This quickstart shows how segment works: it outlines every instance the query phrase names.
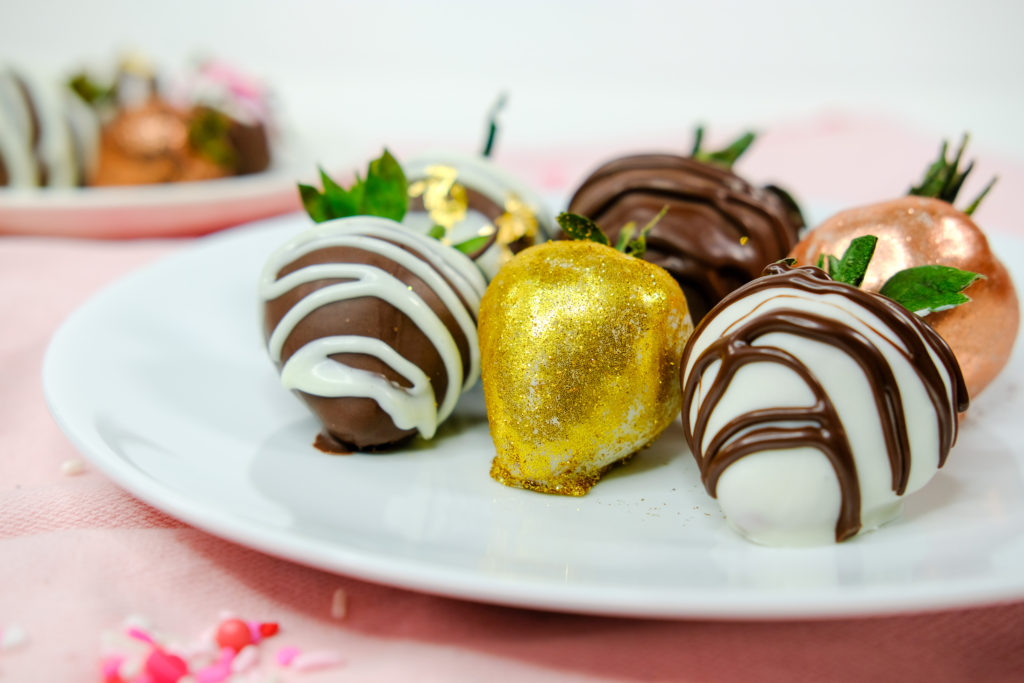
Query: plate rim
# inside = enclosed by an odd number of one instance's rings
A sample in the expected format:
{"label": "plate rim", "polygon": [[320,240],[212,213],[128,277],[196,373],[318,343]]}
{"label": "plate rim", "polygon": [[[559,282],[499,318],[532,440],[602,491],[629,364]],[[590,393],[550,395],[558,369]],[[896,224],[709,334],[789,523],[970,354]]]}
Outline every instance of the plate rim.
{"label": "plate rim", "polygon": [[907,586],[871,591],[824,589],[803,589],[799,595],[783,590],[775,596],[755,598],[735,590],[738,598],[723,605],[720,597],[708,599],[701,589],[656,596],[637,588],[610,587],[596,604],[593,600],[593,588],[488,575],[484,580],[463,568],[419,568],[412,574],[400,568],[401,559],[382,560],[358,549],[333,546],[320,539],[297,540],[281,529],[262,527],[252,520],[220,512],[203,500],[190,499],[131,465],[102,442],[72,423],[62,409],[57,372],[62,354],[77,325],[116,292],[129,287],[139,278],[152,277],[162,269],[171,269],[200,249],[216,249],[237,239],[248,239],[259,230],[273,230],[298,219],[295,213],[245,224],[198,240],[194,244],[133,271],[104,286],[71,313],[52,335],[44,354],[41,376],[45,401],[53,419],[75,448],[121,488],[153,507],[219,538],[306,566],[391,587],[490,604],[582,614],[634,618],[780,620],[885,616],[987,606],[1024,600],[1024,581],[977,579],[957,581],[957,591],[937,598],[933,590],[921,588],[909,592]]}

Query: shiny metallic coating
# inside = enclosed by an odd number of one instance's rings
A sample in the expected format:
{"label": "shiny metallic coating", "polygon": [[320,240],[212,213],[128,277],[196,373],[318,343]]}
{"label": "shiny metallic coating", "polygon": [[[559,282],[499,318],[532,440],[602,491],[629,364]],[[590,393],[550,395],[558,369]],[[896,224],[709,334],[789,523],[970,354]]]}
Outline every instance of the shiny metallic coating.
{"label": "shiny metallic coating", "polygon": [[869,233],[880,238],[862,287],[877,292],[887,279],[900,270],[921,265],[940,264],[980,273],[987,278],[971,285],[965,292],[973,301],[953,309],[928,315],[925,319],[950,345],[960,365],[971,397],[975,398],[999,373],[1008,361],[1019,327],[1020,305],[1009,273],[993,252],[982,230],[967,216],[946,202],[931,198],[907,197],[883,203],[844,211],[827,220],[801,240],[789,255],[802,264],[815,264],[819,253],[841,255],[852,239]]}
{"label": "shiny metallic coating", "polygon": [[679,361],[692,326],[681,289],[667,271],[593,242],[549,242],[523,251],[499,271],[484,295],[479,318],[482,376],[491,433],[497,452],[490,475],[506,485],[552,493],[580,496],[592,487],[607,469],[652,441],[678,416],[680,408]]}

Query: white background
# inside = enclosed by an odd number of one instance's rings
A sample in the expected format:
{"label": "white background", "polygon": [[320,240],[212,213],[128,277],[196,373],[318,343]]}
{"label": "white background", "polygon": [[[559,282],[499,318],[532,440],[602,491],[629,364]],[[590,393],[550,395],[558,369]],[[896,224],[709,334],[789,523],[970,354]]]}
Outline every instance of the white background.
{"label": "white background", "polygon": [[485,114],[500,90],[511,96],[503,118],[501,149],[529,153],[534,150],[665,139],[684,148],[693,124],[705,121],[723,136],[748,125],[761,129],[834,111],[884,117],[937,139],[972,131],[974,153],[1024,157],[1024,2],[989,0],[971,2],[874,0],[842,3],[783,0],[767,2],[563,2],[532,0],[509,2],[363,0],[359,2],[244,0],[94,0],[0,0],[0,62],[44,73],[66,73],[84,64],[106,65],[124,50],[138,50],[170,68],[202,55],[222,57],[265,79],[276,91],[287,118],[323,163],[357,164],[383,144],[435,144],[476,150],[483,136]]}

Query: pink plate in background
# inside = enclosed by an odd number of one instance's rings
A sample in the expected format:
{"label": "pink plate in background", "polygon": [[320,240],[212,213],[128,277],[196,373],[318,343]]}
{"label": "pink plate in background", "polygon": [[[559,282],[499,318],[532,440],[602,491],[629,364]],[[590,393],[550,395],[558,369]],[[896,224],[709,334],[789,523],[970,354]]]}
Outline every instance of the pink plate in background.
{"label": "pink plate in background", "polygon": [[0,189],[0,234],[116,239],[154,237],[183,237],[207,234],[227,227],[301,209],[296,182],[311,175],[313,164],[281,163],[263,173],[205,181],[122,187]]}

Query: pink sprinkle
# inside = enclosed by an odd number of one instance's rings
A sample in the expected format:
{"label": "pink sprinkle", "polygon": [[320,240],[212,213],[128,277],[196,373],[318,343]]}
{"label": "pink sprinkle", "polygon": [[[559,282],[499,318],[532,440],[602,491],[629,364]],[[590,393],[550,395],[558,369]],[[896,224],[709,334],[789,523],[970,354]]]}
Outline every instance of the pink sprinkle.
{"label": "pink sprinkle", "polygon": [[101,663],[101,669],[104,682],[120,681],[120,668],[126,658],[120,655],[114,655],[105,658]]}
{"label": "pink sprinkle", "polygon": [[231,667],[235,654],[234,650],[228,646],[220,650],[220,654],[217,661],[213,664],[201,670],[196,673],[196,679],[197,683],[218,683],[227,679],[231,674]]}
{"label": "pink sprinkle", "polygon": [[280,649],[277,654],[276,659],[279,665],[286,667],[290,666],[292,663],[300,654],[299,648],[292,646],[288,646]]}
{"label": "pink sprinkle", "polygon": [[313,671],[336,667],[345,664],[345,659],[335,652],[327,650],[321,651],[312,651],[300,654],[295,657],[292,662],[292,667],[297,670],[302,671]]}
{"label": "pink sprinkle", "polygon": [[228,679],[231,675],[230,667],[216,664],[196,672],[195,678],[196,683],[220,683]]}
{"label": "pink sprinkle", "polygon": [[156,643],[150,634],[142,629],[137,627],[129,627],[126,631],[127,635],[132,638],[154,646]]}
{"label": "pink sprinkle", "polygon": [[263,639],[262,635],[260,631],[260,622],[256,621],[248,621],[247,624],[249,628],[252,643],[258,643]]}

